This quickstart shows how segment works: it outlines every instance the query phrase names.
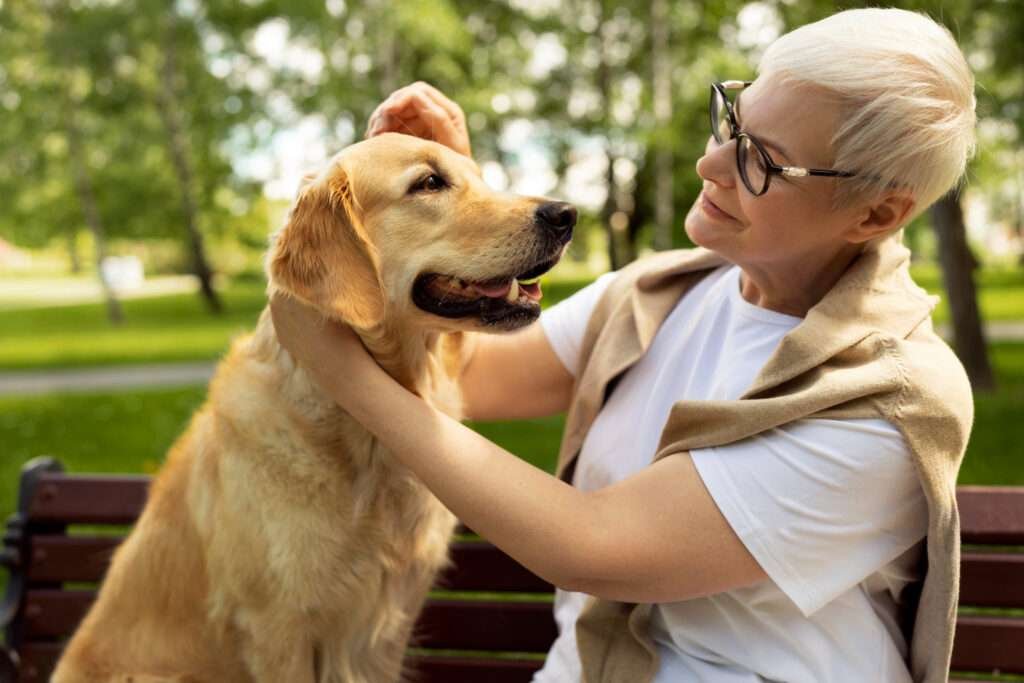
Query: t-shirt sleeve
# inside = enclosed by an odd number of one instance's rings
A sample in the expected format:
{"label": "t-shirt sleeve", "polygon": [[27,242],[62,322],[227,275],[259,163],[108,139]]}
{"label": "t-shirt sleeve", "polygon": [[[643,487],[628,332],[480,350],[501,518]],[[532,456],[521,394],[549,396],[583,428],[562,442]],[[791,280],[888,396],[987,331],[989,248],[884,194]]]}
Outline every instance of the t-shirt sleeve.
{"label": "t-shirt sleeve", "polygon": [[542,312],[540,322],[544,332],[555,353],[566,368],[574,377],[577,375],[581,348],[587,325],[594,309],[601,296],[614,279],[618,271],[613,271],[602,275],[593,282],[557,304]]}
{"label": "t-shirt sleeve", "polygon": [[925,536],[928,522],[927,504],[903,436],[891,423],[880,419],[840,420],[807,418],[722,447],[692,450],[691,456],[708,491],[738,537],[775,583],[807,617],[901,555]]}

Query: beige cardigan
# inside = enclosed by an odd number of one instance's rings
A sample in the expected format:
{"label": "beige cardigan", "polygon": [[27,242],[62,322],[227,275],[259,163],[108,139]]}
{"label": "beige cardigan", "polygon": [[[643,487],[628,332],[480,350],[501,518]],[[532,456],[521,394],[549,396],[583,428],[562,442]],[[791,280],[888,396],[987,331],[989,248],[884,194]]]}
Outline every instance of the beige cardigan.
{"label": "beige cardigan", "polygon": [[[899,428],[911,452],[928,503],[927,570],[912,629],[910,664],[914,681],[945,681],[948,676],[959,581],[959,523],[955,498],[956,475],[966,447],[974,412],[970,384],[958,359],[933,330],[930,315],[936,300],[915,285],[908,274],[909,251],[893,239],[857,258],[831,290],[782,341],[745,394],[735,401],[680,401],[674,405],[663,429],[655,459],[699,448],[727,444],[805,417],[856,418],[881,417]],[[698,250],[662,252],[625,267],[599,301],[586,330],[575,388],[559,456],[558,475],[569,482],[583,440],[618,377],[642,356],[673,306],[698,280],[725,261],[711,251]],[[649,606],[590,599],[576,625],[585,683],[644,683],[651,680],[657,667],[657,653],[647,634]]]}

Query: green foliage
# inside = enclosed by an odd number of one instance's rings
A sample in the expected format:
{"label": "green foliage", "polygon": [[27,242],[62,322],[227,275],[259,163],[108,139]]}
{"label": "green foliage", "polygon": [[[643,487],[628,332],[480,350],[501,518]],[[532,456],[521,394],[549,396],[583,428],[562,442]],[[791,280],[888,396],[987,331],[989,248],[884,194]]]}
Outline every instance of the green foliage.
{"label": "green foliage", "polygon": [[[181,189],[171,165],[162,101],[172,96],[182,107],[203,232],[233,235],[242,215],[264,228],[255,209],[261,189],[237,162],[254,150],[266,149],[276,133],[310,114],[325,122],[324,141],[332,151],[359,137],[373,108],[394,88],[421,78],[437,85],[467,110],[478,158],[509,162],[520,152],[500,142],[505,124],[519,118],[533,122],[557,173],[564,174],[582,145],[597,144],[611,157],[631,160],[637,175],[614,181],[618,207],[630,216],[630,232],[646,245],[654,213],[654,151],[670,149],[674,171],[673,203],[677,226],[701,187],[694,168],[707,140],[707,84],[714,78],[752,75],[761,44],[741,39],[740,18],[752,5],[744,0],[668,3],[667,26],[672,98],[671,120],[664,126],[652,117],[652,4],[648,1],[572,0],[564,3],[480,2],[469,0],[348,0],[215,0],[167,5],[163,0],[123,0],[113,3],[5,3],[0,6],[0,171],[0,194],[13,200],[0,209],[0,236],[34,247],[82,227],[84,218],[72,185],[67,138],[68,113],[72,111],[86,138],[86,165],[94,176],[101,213],[112,237],[182,236]],[[1007,165],[1022,163],[1002,153],[1018,146],[1024,114],[1019,98],[1024,85],[1020,35],[1024,28],[1024,10],[1019,3],[996,0],[905,0],[897,5],[927,12],[953,29],[977,69],[981,114],[1011,126],[986,143],[975,174],[999,216],[1013,220],[1010,190],[1003,188]],[[770,0],[757,5],[767,27],[775,20],[782,31],[837,10],[824,0]],[[269,53],[256,40],[270,30],[283,36],[278,51]],[[176,73],[167,79],[164,67],[168,44],[174,46]],[[687,243],[681,230],[674,230],[677,246]],[[308,70],[295,55],[320,64]],[[580,224],[600,230],[601,222],[585,221]]]}

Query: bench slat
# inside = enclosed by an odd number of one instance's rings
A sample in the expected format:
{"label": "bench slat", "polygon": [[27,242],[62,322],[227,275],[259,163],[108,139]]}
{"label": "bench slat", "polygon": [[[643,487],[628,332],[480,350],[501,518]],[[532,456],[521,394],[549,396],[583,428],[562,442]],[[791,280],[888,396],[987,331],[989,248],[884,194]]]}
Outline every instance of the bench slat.
{"label": "bench slat", "polygon": [[145,503],[150,477],[139,475],[75,475],[48,473],[41,475],[28,506],[28,517],[30,522],[61,522],[69,524],[131,524],[136,521]]}
{"label": "bench slat", "polygon": [[[459,541],[452,544],[451,554],[454,565],[440,578],[438,587],[451,590],[500,592],[504,591],[550,593],[554,588],[489,543],[472,541]],[[95,582],[102,579],[114,550],[124,537],[108,537],[45,535],[33,536],[27,574],[30,582]]]}
{"label": "bench slat", "polygon": [[80,622],[95,598],[95,592],[85,590],[34,589],[27,591],[24,606],[25,628],[24,637],[30,639],[61,637],[70,635]]}
{"label": "bench slat", "polygon": [[511,602],[434,599],[428,602],[415,628],[414,646],[442,649],[536,652],[546,652],[557,635],[551,603],[545,602]]}
{"label": "bench slat", "polygon": [[109,564],[113,551],[123,541],[123,537],[86,537],[58,535],[37,535],[32,537],[30,559],[27,568],[28,580],[33,583],[46,582],[97,582],[102,578]]}
{"label": "bench slat", "polygon": [[1024,545],[1024,487],[962,486],[957,488],[957,499],[961,522],[961,536],[964,543],[1006,545]]}
{"label": "bench slat", "polygon": [[529,683],[534,672],[541,668],[543,662],[531,660],[509,660],[424,656],[417,655],[406,658],[413,673],[410,679],[422,683],[479,683],[483,681],[490,683]]}
{"label": "bench slat", "polygon": [[[516,602],[431,599],[427,603],[416,627],[416,645],[425,648],[535,652],[546,652],[557,634],[551,604],[547,602]],[[25,607],[26,638],[35,639],[64,637],[73,632],[95,598],[95,592],[86,590],[66,591],[55,589],[35,589],[27,592]]]}
{"label": "bench slat", "polygon": [[1003,673],[1024,673],[1024,620],[1010,618],[963,616],[958,618],[953,651],[951,668],[955,670],[987,672],[998,670]]}
{"label": "bench slat", "polygon": [[451,556],[454,566],[445,571],[439,579],[438,588],[451,590],[503,592],[501,591],[522,592],[551,593],[555,589],[551,584],[538,577],[494,546],[486,542],[460,541],[452,544]]}
{"label": "bench slat", "polygon": [[1015,608],[1024,607],[1024,554],[990,554],[969,552],[962,555],[960,593],[959,604],[965,606]]}

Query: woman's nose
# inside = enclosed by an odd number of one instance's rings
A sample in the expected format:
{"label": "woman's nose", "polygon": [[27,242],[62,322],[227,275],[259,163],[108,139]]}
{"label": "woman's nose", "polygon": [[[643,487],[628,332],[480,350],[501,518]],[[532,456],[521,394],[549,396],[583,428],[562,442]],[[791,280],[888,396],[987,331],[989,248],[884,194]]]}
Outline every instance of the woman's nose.
{"label": "woman's nose", "polygon": [[736,182],[735,153],[731,141],[720,145],[713,136],[709,136],[704,155],[699,158],[696,164],[696,171],[702,179],[726,188],[734,187]]}

